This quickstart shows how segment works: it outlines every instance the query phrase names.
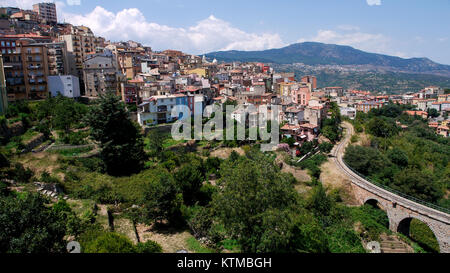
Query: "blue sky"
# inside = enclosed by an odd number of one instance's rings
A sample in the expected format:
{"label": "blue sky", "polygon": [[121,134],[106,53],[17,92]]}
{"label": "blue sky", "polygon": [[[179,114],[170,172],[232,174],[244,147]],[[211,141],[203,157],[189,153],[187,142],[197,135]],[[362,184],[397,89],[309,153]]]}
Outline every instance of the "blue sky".
{"label": "blue sky", "polygon": [[[237,49],[242,50],[257,50],[280,47],[297,42],[314,41],[349,45],[367,51],[405,57],[427,57],[437,62],[450,64],[450,0],[286,0],[230,0],[226,1],[206,0],[148,0],[144,1],[132,0],[57,0],[60,19],[76,24],[82,24],[91,27],[95,33],[112,40],[137,40],[158,50],[170,48],[182,50],[189,53],[199,54],[217,50]],[[25,7],[40,1],[28,0],[0,0],[2,4],[14,4]],[[68,5],[77,2],[81,5]]]}

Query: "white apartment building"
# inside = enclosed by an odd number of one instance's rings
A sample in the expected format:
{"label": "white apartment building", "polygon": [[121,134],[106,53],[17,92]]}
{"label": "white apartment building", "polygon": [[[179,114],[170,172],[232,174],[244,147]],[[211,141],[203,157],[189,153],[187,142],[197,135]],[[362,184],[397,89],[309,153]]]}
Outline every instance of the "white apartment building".
{"label": "white apartment building", "polygon": [[153,96],[150,100],[139,105],[138,114],[138,122],[141,126],[152,125],[156,125],[162,123],[172,122],[174,120],[171,115],[172,109],[176,107],[176,96],[171,95],[167,96]]}
{"label": "white apartment building", "polygon": [[52,97],[54,97],[58,95],[58,93],[65,97],[74,98],[80,97],[80,91],[79,80],[77,77],[70,75],[63,75],[59,76],[48,76],[48,87]]}

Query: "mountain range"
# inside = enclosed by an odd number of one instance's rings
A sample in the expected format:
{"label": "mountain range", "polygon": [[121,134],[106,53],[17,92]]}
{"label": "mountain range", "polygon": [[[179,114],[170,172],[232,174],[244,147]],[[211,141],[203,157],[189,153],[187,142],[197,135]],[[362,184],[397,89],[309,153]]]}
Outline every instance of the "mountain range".
{"label": "mountain range", "polygon": [[328,44],[313,42],[306,42],[293,44],[283,48],[258,51],[222,51],[205,54],[207,58],[211,59],[215,58],[220,61],[231,62],[235,61],[246,62],[261,62],[282,65],[289,65],[300,64],[308,66],[335,67],[340,67],[344,69],[358,69],[370,71],[387,72],[416,73],[450,77],[450,65],[445,65],[434,62],[427,58],[414,58],[406,59],[398,57],[366,52],[347,46]]}

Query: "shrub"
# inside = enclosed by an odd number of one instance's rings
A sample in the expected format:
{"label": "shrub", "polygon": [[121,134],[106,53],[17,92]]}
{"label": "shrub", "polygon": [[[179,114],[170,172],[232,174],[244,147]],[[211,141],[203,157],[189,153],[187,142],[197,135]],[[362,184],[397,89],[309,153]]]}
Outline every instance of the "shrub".
{"label": "shrub", "polygon": [[25,169],[22,164],[18,163],[16,163],[13,168],[9,170],[8,175],[10,178],[16,182],[21,183],[29,183],[34,174],[33,173],[29,168]]}
{"label": "shrub", "polygon": [[83,242],[82,249],[84,253],[134,253],[135,249],[132,243],[126,236],[115,233],[109,232],[97,232],[96,236],[91,236],[88,241]]}
{"label": "shrub", "polygon": [[59,179],[56,178],[52,176],[46,171],[44,171],[41,176],[41,182],[54,184],[58,184],[60,183]]}
{"label": "shrub", "polygon": [[319,145],[319,150],[323,153],[330,153],[334,146],[333,144],[328,142],[325,142]]}
{"label": "shrub", "polygon": [[135,248],[135,252],[138,253],[146,254],[157,253],[162,253],[162,246],[157,243],[153,241],[148,241],[144,243],[138,243]]}

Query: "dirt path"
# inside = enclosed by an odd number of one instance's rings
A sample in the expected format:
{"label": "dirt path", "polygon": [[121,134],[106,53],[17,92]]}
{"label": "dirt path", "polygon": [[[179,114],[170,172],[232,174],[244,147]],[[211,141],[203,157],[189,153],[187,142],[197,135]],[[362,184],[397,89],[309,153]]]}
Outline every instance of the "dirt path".
{"label": "dirt path", "polygon": [[217,157],[223,159],[228,159],[233,151],[237,152],[238,154],[242,156],[246,154],[242,148],[221,148],[211,152],[210,156],[213,157]]}
{"label": "dirt path", "polygon": [[162,231],[157,231],[146,225],[140,224],[136,226],[136,228],[140,238],[141,242],[145,242],[149,240],[155,241],[162,246],[164,253],[175,253],[181,250],[188,250],[189,248],[187,244],[186,240],[193,236],[187,231],[179,231],[170,229]]}
{"label": "dirt path", "polygon": [[[355,197],[354,192],[352,188],[351,182],[346,174],[343,173],[336,164],[333,158],[329,158],[328,161],[323,164],[321,168],[322,172],[320,177],[320,181],[327,187],[330,189],[339,189],[343,200],[345,204],[350,205],[359,205]],[[349,141],[352,135],[353,129],[348,136],[349,130],[345,129],[345,136],[341,141]],[[348,126],[353,126],[349,125],[345,124]]]}

